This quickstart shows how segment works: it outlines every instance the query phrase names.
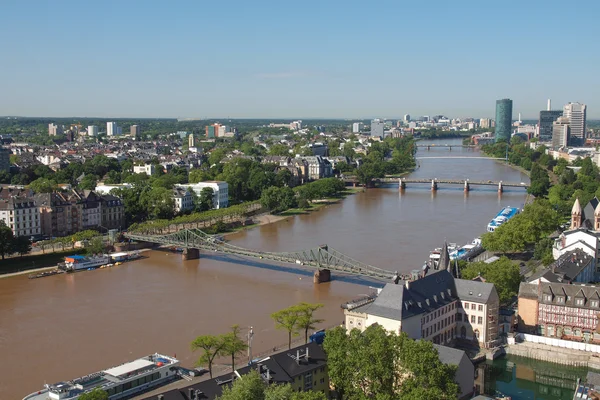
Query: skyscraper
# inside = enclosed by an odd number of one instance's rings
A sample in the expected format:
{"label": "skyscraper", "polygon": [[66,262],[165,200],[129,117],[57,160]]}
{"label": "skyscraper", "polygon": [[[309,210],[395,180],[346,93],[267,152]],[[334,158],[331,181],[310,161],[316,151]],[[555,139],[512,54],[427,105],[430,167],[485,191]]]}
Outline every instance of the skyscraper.
{"label": "skyscraper", "polygon": [[574,145],[583,145],[585,141],[586,127],[586,105],[579,103],[569,103],[564,106],[563,111],[563,116],[568,118],[570,129],[570,136],[574,143]]}
{"label": "skyscraper", "polygon": [[107,136],[117,136],[121,134],[121,129],[117,124],[116,122],[107,122]]}
{"label": "skyscraper", "polygon": [[496,101],[496,117],[495,121],[496,125],[495,132],[495,141],[504,140],[509,141],[511,137],[512,119],[512,111],[513,103],[511,99],[502,99]]}
{"label": "skyscraper", "polygon": [[570,133],[569,118],[562,116],[557,119],[553,124],[552,139],[552,148],[555,150],[565,147],[567,147],[569,140]]}
{"label": "skyscraper", "polygon": [[97,136],[98,134],[98,126],[93,125],[89,125],[87,131],[88,136]]}
{"label": "skyscraper", "polygon": [[55,136],[59,135],[63,133],[63,127],[56,124],[50,123],[49,126],[49,136]]}
{"label": "skyscraper", "polygon": [[384,121],[379,119],[376,119],[371,121],[371,133],[370,131],[371,136],[377,136],[381,138],[383,138],[384,134]]}
{"label": "skyscraper", "polygon": [[141,131],[140,126],[138,125],[132,125],[130,128],[130,136],[136,137],[136,138],[140,135]]}
{"label": "skyscraper", "polygon": [[195,146],[195,138],[193,134],[190,134],[188,137],[188,147],[190,148],[194,148]]}
{"label": "skyscraper", "polygon": [[410,115],[409,114],[405,114],[403,118],[403,119],[405,122],[409,122],[411,119]]}
{"label": "skyscraper", "polygon": [[539,118],[539,137],[540,141],[550,141],[553,137],[553,123],[564,114],[561,110],[544,110],[540,111]]}

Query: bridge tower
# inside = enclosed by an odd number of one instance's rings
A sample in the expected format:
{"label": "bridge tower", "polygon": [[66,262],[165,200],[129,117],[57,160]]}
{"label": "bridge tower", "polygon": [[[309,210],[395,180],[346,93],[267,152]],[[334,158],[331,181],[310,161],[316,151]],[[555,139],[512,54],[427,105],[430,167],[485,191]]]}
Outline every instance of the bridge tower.
{"label": "bridge tower", "polygon": [[433,179],[432,179],[431,186],[431,191],[433,192],[437,191],[438,187],[437,180]]}
{"label": "bridge tower", "polygon": [[501,194],[502,194],[503,190],[503,187],[502,182],[501,180],[498,184],[498,193]]}
{"label": "bridge tower", "polygon": [[191,248],[185,248],[182,254],[182,257],[183,261],[191,260],[200,258],[200,253],[199,249]]}
{"label": "bridge tower", "polygon": [[467,193],[470,191],[470,186],[468,180],[465,180],[464,183],[464,192]]}
{"label": "bridge tower", "polygon": [[427,145],[427,149],[429,152],[430,148],[430,145]]}

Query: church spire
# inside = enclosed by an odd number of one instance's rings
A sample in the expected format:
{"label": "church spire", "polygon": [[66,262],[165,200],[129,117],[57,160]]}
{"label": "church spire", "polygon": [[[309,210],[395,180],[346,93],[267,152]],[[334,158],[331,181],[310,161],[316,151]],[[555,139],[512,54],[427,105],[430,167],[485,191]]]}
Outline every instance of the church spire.
{"label": "church spire", "polygon": [[571,214],[571,224],[570,228],[571,230],[575,229],[579,229],[581,227],[582,217],[582,209],[578,198],[576,198],[576,200],[573,206]]}
{"label": "church spire", "polygon": [[442,249],[440,254],[440,258],[438,268],[440,270],[445,269],[452,273],[450,265],[450,260],[447,242],[445,241]]}

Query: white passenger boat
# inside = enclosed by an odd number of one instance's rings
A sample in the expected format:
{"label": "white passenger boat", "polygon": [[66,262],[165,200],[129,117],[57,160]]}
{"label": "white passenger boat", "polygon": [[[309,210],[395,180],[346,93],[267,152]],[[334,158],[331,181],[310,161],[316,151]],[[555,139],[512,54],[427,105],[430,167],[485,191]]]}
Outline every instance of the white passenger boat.
{"label": "white passenger boat", "polygon": [[163,385],[172,380],[178,378],[179,360],[171,357],[156,353],[106,370],[87,375],[70,381],[65,381],[52,384],[46,384],[44,388],[23,398],[23,400],[76,400],[83,394],[98,388],[107,392],[109,400],[114,400],[128,398],[151,388]]}

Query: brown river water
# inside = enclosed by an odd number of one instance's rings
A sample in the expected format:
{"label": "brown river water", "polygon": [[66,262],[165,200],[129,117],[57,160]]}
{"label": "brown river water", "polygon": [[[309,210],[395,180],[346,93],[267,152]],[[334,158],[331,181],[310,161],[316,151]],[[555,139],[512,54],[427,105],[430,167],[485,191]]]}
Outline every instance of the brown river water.
{"label": "brown river water", "polygon": [[[273,312],[301,301],[324,303],[325,307],[317,315],[325,320],[323,327],[342,323],[343,317],[340,304],[370,292],[369,282],[353,277],[333,276],[332,282],[319,285],[312,284],[312,271],[299,269],[297,265],[277,265],[264,260],[250,260],[216,254],[203,254],[201,259],[183,262],[179,254],[162,251],[146,252],[147,258],[113,268],[30,280],[24,275],[0,279],[0,400],[19,399],[49,383],[73,378],[110,367],[153,352],[176,355],[184,366],[192,366],[198,355],[189,351],[189,344],[197,335],[225,333],[231,325],[238,324],[244,328],[254,326],[253,353],[257,354],[287,342],[287,333],[275,330],[269,315]],[[432,194],[427,185],[411,185],[400,195],[397,184],[352,195],[340,202],[313,213],[240,232],[228,237],[232,244],[262,251],[294,251],[326,244],[360,261],[393,271],[407,272],[421,267],[434,247],[440,247],[444,240],[464,245],[483,233],[488,222],[504,206],[522,206],[526,196],[523,189],[508,189],[499,197],[495,188],[475,188],[466,196],[461,186],[441,186],[437,194]],[[420,166],[409,178],[435,178],[529,182],[524,174],[492,160],[455,158],[419,160]],[[420,149],[416,157],[478,157],[480,153],[473,150]],[[461,143],[455,140],[438,143]]]}

